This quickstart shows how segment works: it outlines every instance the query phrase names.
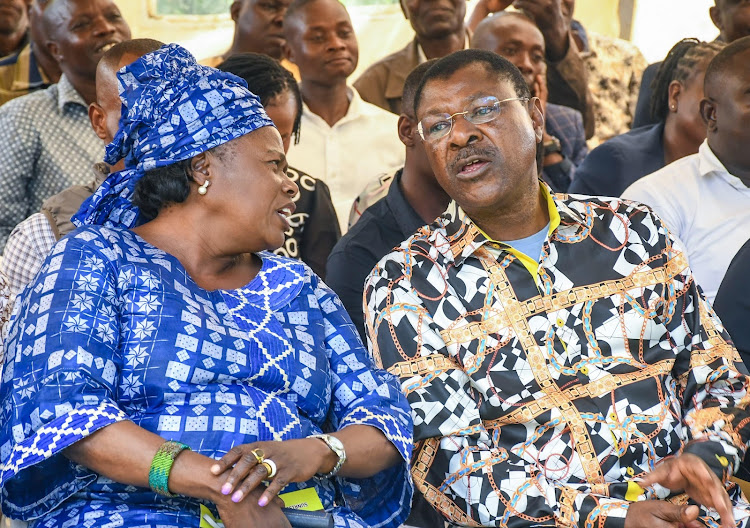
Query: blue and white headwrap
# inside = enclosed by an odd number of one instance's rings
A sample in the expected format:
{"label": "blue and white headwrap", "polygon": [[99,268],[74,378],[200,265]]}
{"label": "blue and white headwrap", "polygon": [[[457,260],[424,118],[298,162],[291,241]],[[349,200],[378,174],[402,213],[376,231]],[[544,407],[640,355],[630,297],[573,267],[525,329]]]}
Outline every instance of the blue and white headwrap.
{"label": "blue and white headwrap", "polygon": [[168,44],[154,52],[145,55],[117,72],[118,89],[122,105],[122,112],[118,133],[106,149],[105,162],[112,165],[124,158],[126,169],[110,175],[94,194],[85,201],[72,220],[77,225],[104,225],[115,227],[131,228],[138,223],[139,210],[131,201],[136,182],[149,170],[182,161],[265,126],[273,126],[258,98],[248,90],[246,81],[232,74],[198,64],[189,52],[177,44]]}

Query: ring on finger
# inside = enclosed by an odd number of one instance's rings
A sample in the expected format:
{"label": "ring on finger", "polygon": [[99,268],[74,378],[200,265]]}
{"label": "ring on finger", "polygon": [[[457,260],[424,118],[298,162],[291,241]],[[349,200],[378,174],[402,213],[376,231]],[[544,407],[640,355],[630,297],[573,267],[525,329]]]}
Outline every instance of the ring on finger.
{"label": "ring on finger", "polygon": [[261,464],[268,472],[267,479],[273,478],[277,472],[277,467],[273,460],[269,459],[265,459]]}
{"label": "ring on finger", "polygon": [[254,448],[256,449],[251,450],[251,453],[255,458],[258,464],[262,464],[264,461],[264,454],[263,450],[259,448]]}

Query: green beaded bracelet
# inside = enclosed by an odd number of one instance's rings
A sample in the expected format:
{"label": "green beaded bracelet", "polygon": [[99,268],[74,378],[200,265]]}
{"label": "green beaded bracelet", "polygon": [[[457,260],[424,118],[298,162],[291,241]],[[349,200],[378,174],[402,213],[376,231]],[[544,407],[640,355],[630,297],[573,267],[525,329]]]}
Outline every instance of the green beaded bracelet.
{"label": "green beaded bracelet", "polygon": [[154,492],[163,496],[172,497],[177,496],[169,491],[168,486],[169,475],[175,459],[184,450],[190,450],[190,447],[185,444],[174,441],[166,441],[161,446],[156,453],[152,461],[149,472],[149,485]]}

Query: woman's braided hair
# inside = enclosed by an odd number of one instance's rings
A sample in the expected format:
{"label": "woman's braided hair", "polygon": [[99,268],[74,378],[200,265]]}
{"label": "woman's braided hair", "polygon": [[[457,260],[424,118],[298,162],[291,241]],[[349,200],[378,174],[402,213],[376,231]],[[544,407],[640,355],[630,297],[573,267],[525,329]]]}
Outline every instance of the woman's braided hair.
{"label": "woman's braided hair", "polygon": [[650,110],[652,118],[664,123],[668,114],[669,86],[672,81],[677,81],[684,85],[698,71],[697,67],[707,64],[724,46],[724,43],[712,42],[705,42],[692,38],[686,38],[677,43],[668,53],[651,85],[652,94]]}

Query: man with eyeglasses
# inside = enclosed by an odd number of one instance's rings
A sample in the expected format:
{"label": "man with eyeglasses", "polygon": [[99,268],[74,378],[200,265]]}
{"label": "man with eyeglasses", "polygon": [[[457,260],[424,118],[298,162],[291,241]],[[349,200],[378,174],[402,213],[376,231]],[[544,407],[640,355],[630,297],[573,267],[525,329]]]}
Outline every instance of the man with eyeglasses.
{"label": "man with eyeglasses", "polygon": [[507,60],[484,50],[462,50],[440,60],[427,71],[416,91],[414,107],[419,131],[436,178],[453,202],[436,222],[420,230],[380,261],[365,283],[365,325],[374,359],[399,377],[413,409],[415,446],[412,471],[416,489],[453,524],[468,526],[619,528],[664,527],[747,527],[750,508],[736,485],[728,481],[741,462],[750,437],[747,372],[693,279],[681,246],[646,205],[613,199],[553,194],[537,177],[544,122],[539,99],[532,97],[521,73]]}

